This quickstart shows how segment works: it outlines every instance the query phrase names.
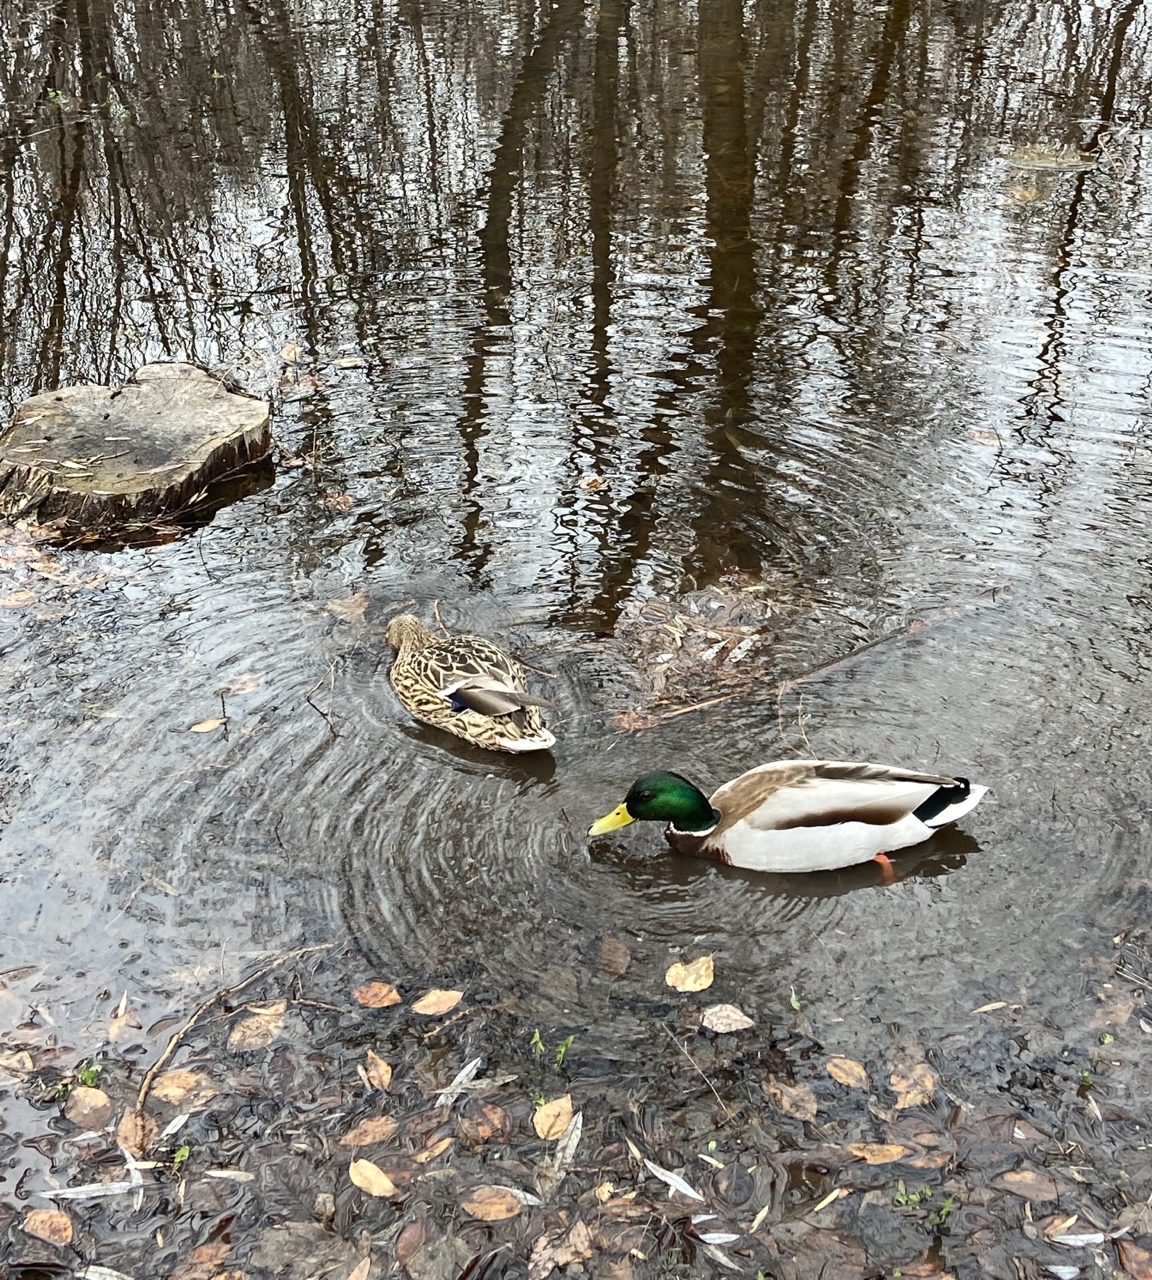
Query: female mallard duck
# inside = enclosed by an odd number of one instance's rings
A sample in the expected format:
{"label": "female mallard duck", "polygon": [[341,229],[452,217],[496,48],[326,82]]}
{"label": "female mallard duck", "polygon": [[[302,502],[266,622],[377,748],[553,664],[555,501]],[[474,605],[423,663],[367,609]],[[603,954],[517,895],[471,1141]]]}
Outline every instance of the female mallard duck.
{"label": "female mallard duck", "polygon": [[691,783],[676,773],[652,772],[637,779],[622,804],[588,828],[591,836],[601,835],[637,820],[667,820],[666,839],[677,852],[692,854],[739,867],[778,873],[831,870],[875,859],[889,872],[885,854],[926,840],[935,828],[954,821],[973,809],[988,789],[962,779],[864,763],[794,760],[761,765],[724,784],[708,799]]}
{"label": "female mallard duck", "polygon": [[554,735],[544,727],[539,708],[550,704],[526,691],[523,667],[493,644],[475,635],[436,636],[411,614],[395,616],[388,625],[387,639],[398,652],[388,677],[403,706],[418,720],[444,730],[485,749],[519,753],[550,749],[555,743]]}

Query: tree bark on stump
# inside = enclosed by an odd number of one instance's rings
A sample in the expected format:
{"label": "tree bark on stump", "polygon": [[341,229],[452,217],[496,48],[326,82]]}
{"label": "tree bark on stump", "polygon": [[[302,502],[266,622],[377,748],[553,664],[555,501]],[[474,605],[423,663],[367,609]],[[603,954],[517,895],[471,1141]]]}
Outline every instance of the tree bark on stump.
{"label": "tree bark on stump", "polygon": [[271,442],[268,403],[227,389],[218,378],[189,363],[158,363],[142,366],[122,388],[84,385],[40,393],[21,403],[0,443],[0,515],[57,524],[64,535],[91,533],[113,536],[155,523],[169,523],[202,501],[206,487],[269,456]]}

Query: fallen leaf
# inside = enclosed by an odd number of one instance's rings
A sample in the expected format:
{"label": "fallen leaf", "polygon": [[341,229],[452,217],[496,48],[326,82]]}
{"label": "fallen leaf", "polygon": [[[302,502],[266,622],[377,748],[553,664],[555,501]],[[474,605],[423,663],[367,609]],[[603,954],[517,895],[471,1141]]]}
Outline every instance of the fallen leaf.
{"label": "fallen leaf", "polygon": [[1059,1191],[1056,1181],[1050,1176],[1029,1169],[1019,1169],[1004,1173],[993,1179],[990,1184],[998,1189],[1005,1190],[1035,1203],[1041,1203],[1058,1199]]}
{"label": "fallen leaf", "polygon": [[909,1148],[900,1144],[855,1143],[847,1145],[847,1149],[854,1155],[871,1165],[878,1165],[892,1163],[911,1153]]}
{"label": "fallen leaf", "polygon": [[762,1085],[763,1090],[776,1107],[785,1114],[803,1120],[814,1120],[817,1113],[817,1101],[813,1090],[807,1085],[803,1083],[792,1085],[783,1084],[770,1077]]}
{"label": "fallen leaf", "polygon": [[340,369],[353,369],[365,367],[369,364],[368,360],[362,356],[348,356],[337,358],[332,361],[333,366]]}
{"label": "fallen leaf", "polygon": [[109,1041],[116,1042],[129,1030],[139,1030],[142,1026],[137,1013],[134,1009],[129,1009],[124,1012],[115,1015],[110,1019],[108,1035]]}
{"label": "fallen leaf", "polygon": [[227,695],[237,695],[251,691],[263,682],[263,676],[253,671],[248,670],[234,677],[221,691]]}
{"label": "fallen leaf", "polygon": [[35,593],[26,589],[19,589],[0,598],[0,608],[22,608],[38,602],[39,598]]}
{"label": "fallen leaf", "polygon": [[71,1090],[64,1107],[64,1116],[73,1123],[86,1130],[102,1130],[109,1122],[114,1108],[110,1096],[101,1089],[79,1085]]}
{"label": "fallen leaf", "polygon": [[754,1021],[746,1015],[736,1006],[729,1004],[717,1004],[705,1008],[702,1013],[701,1022],[703,1026],[719,1034],[726,1034],[748,1029],[755,1025]]}
{"label": "fallen leaf", "polygon": [[116,1130],[116,1142],[134,1156],[140,1158],[155,1144],[159,1135],[159,1127],[151,1117],[145,1114],[138,1116],[130,1109],[121,1119]]}
{"label": "fallen leaf", "polygon": [[979,1014],[998,1010],[1007,1007],[1008,1002],[1000,1000],[988,1003],[973,1010],[973,1013]]}
{"label": "fallen leaf", "polygon": [[870,1086],[869,1076],[863,1065],[856,1061],[845,1057],[833,1057],[828,1062],[826,1066],[828,1074],[839,1083],[851,1088],[866,1089]]}
{"label": "fallen leaf", "polygon": [[1123,1269],[1137,1280],[1152,1280],[1152,1253],[1126,1240],[1118,1239],[1116,1244]]}
{"label": "fallen leaf", "polygon": [[968,433],[971,438],[981,443],[996,446],[1001,444],[1000,436],[994,431],[978,429],[971,429]]}
{"label": "fallen leaf", "polygon": [[559,1139],[567,1129],[572,1120],[573,1110],[571,1095],[566,1094],[538,1107],[533,1116],[533,1125],[538,1137],[547,1140]]}
{"label": "fallen leaf", "polygon": [[175,1104],[179,1103],[187,1110],[194,1110],[203,1106],[220,1092],[218,1088],[206,1077],[193,1071],[184,1069],[176,1069],[166,1072],[157,1078],[152,1088],[152,1095],[163,1101]]}
{"label": "fallen leaf", "polygon": [[198,722],[190,727],[189,731],[200,734],[212,732],[219,728],[227,722],[227,717],[215,717]]}
{"label": "fallen leaf", "polygon": [[458,1121],[458,1126],[463,1137],[473,1144],[480,1144],[494,1137],[499,1141],[506,1141],[510,1131],[511,1125],[507,1112],[501,1107],[495,1104],[482,1104],[472,1103]]}
{"label": "fallen leaf", "polygon": [[605,978],[614,979],[622,975],[627,969],[631,961],[631,951],[625,943],[613,936],[607,935],[600,940],[598,951],[598,970]]}
{"label": "fallen leaf", "polygon": [[353,500],[351,496],[347,494],[330,494],[324,500],[325,507],[329,510],[338,513],[346,513],[352,509],[353,505]]}
{"label": "fallen leaf", "polygon": [[429,1163],[450,1148],[455,1140],[450,1136],[445,1136],[431,1143],[421,1151],[412,1157],[415,1162],[419,1164]]}
{"label": "fallen leaf", "polygon": [[33,1209],[28,1211],[20,1228],[27,1234],[54,1245],[63,1246],[70,1244],[73,1238],[73,1224],[68,1214],[54,1209]]}
{"label": "fallen leaf", "polygon": [[180,1266],[169,1275],[169,1280],[214,1280],[220,1270],[220,1266],[230,1253],[232,1246],[228,1241],[218,1241],[203,1244],[194,1248]]}
{"label": "fallen leaf", "polygon": [[911,1065],[904,1071],[893,1072],[890,1078],[890,1087],[897,1096],[894,1108],[898,1110],[929,1103],[933,1098],[937,1082],[935,1072],[924,1062]]}
{"label": "fallen leaf", "polygon": [[645,1158],[644,1163],[648,1170],[674,1190],[692,1199],[703,1201],[704,1197],[682,1177],[672,1171],[666,1169]]}
{"label": "fallen leaf", "polygon": [[285,1000],[279,1000],[257,1009],[233,1028],[227,1043],[228,1050],[237,1053],[260,1049],[272,1043],[282,1031],[287,1004]]}
{"label": "fallen leaf", "polygon": [[353,994],[354,999],[363,1007],[372,1008],[381,1008],[388,1007],[401,1003],[402,998],[396,988],[391,984],[377,980],[367,981],[356,989]]}
{"label": "fallen leaf", "polygon": [[393,1070],[391,1065],[369,1048],[366,1055],[368,1064],[366,1073],[372,1086],[380,1091],[387,1091],[391,1082]]}
{"label": "fallen leaf", "polygon": [[437,1015],[445,1013],[454,1008],[462,998],[464,992],[457,990],[433,989],[413,1003],[411,1007],[413,1012],[425,1015]]}
{"label": "fallen leaf", "polygon": [[371,1269],[371,1257],[364,1257],[349,1274],[347,1280],[368,1280]]}
{"label": "fallen leaf", "polygon": [[680,992],[695,992],[704,990],[712,985],[714,978],[714,964],[712,955],[704,955],[688,964],[674,963],[666,970],[665,981],[668,986]]}
{"label": "fallen leaf", "polygon": [[362,1146],[387,1142],[397,1131],[397,1122],[393,1117],[385,1115],[366,1118],[340,1139],[340,1145],[349,1146]]}
{"label": "fallen leaf", "polygon": [[611,1199],[615,1188],[611,1181],[604,1181],[599,1184],[593,1189],[594,1195],[597,1201],[602,1204]]}
{"label": "fallen leaf", "polygon": [[300,344],[295,340],[290,340],[280,351],[281,359],[290,364],[298,362],[300,358],[301,352]]}
{"label": "fallen leaf", "polygon": [[390,1197],[396,1194],[397,1189],[391,1178],[372,1162],[364,1158],[351,1162],[349,1169],[349,1177],[357,1187],[374,1197]]}
{"label": "fallen leaf", "polygon": [[358,592],[347,598],[340,600],[328,600],[324,606],[327,611],[339,620],[350,623],[362,622],[370,598],[363,592]]}
{"label": "fallen leaf", "polygon": [[545,1280],[557,1267],[565,1267],[574,1262],[586,1260],[592,1256],[594,1252],[590,1230],[583,1222],[577,1222],[565,1236],[555,1241],[550,1241],[546,1234],[539,1236],[535,1242],[529,1261],[528,1280]]}
{"label": "fallen leaf", "polygon": [[34,1063],[30,1054],[26,1049],[12,1052],[0,1054],[0,1078],[9,1077],[20,1079],[34,1071]]}
{"label": "fallen leaf", "polygon": [[517,1216],[522,1211],[523,1205],[514,1193],[507,1188],[493,1185],[479,1186],[469,1192],[461,1201],[461,1206],[470,1216],[487,1222],[500,1221]]}

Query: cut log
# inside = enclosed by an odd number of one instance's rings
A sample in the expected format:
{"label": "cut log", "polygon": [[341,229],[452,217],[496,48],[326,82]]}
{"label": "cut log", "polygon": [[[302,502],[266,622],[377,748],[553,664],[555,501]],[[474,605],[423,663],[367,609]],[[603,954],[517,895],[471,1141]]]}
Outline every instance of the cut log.
{"label": "cut log", "polygon": [[212,485],[269,457],[271,441],[267,402],[226,389],[219,379],[185,362],[142,365],[122,388],[84,385],[40,393],[21,403],[0,443],[0,515],[56,524],[63,535],[92,534],[114,537],[153,524],[170,524],[198,506]]}

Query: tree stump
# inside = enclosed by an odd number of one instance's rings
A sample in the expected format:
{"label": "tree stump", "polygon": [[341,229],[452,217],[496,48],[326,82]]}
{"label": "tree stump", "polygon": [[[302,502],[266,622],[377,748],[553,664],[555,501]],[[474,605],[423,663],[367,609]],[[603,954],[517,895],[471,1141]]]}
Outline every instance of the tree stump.
{"label": "tree stump", "polygon": [[85,385],[41,393],[21,403],[0,443],[0,515],[56,524],[64,536],[91,535],[111,537],[156,524],[168,525],[196,508],[205,498],[209,486],[268,457],[271,443],[268,405],[264,401],[226,389],[219,379],[185,362],[142,365],[122,388]]}

